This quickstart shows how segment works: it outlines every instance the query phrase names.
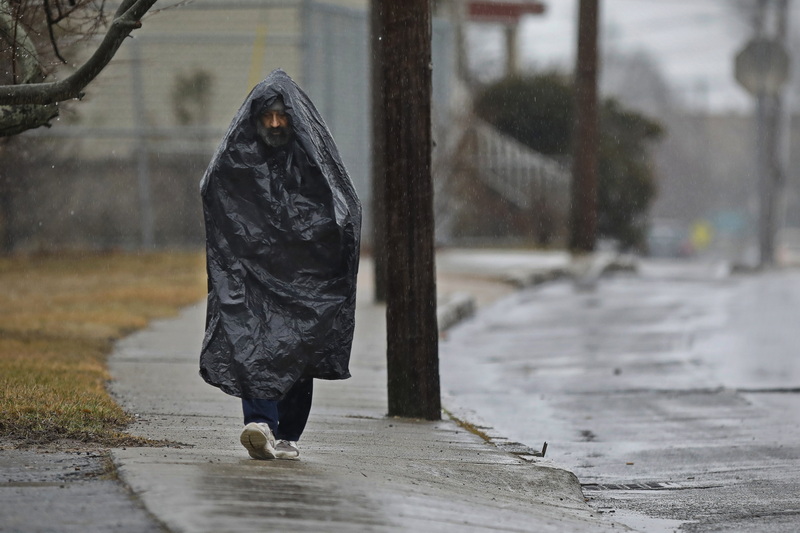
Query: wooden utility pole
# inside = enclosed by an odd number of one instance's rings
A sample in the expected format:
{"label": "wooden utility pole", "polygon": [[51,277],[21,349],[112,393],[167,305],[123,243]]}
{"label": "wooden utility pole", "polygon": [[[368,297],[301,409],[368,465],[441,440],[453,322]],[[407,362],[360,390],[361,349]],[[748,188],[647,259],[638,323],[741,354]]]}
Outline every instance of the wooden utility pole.
{"label": "wooden utility pole", "polygon": [[371,56],[370,73],[371,95],[372,157],[371,177],[372,197],[371,203],[372,229],[373,285],[373,298],[375,302],[386,302],[386,280],[387,276],[386,261],[385,194],[384,130],[385,112],[382,65],[384,61],[382,43],[382,14],[384,0],[371,0],[370,23],[370,40]]}
{"label": "wooden utility pole", "polygon": [[570,250],[575,253],[584,253],[594,251],[597,231],[598,150],[599,146],[598,102],[597,93],[599,0],[580,0],[579,10],[577,60],[575,79],[575,119],[570,244]]}
{"label": "wooden utility pole", "polygon": [[382,139],[385,188],[386,262],[388,415],[435,420],[441,417],[434,247],[433,192],[431,169],[431,0],[407,0],[403,2],[388,0],[374,0],[372,4],[376,18],[380,55],[376,86],[382,89],[383,123],[379,128]]}

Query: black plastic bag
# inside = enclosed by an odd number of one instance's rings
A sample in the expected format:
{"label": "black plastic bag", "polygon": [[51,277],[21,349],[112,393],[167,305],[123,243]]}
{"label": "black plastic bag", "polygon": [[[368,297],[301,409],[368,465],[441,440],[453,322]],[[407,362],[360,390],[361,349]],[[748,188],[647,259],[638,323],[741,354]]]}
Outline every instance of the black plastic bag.
{"label": "black plastic bag", "polygon": [[[280,399],[300,376],[341,380],[350,376],[348,366],[353,333],[362,208],[328,128],[308,97],[283,70],[276,70],[252,90],[230,125],[201,182],[206,235],[209,290],[205,333],[200,359],[200,373],[204,380],[229,394],[245,398]],[[293,138],[282,158],[274,157],[270,148],[258,136],[256,126],[262,112],[280,95],[292,124]]]}

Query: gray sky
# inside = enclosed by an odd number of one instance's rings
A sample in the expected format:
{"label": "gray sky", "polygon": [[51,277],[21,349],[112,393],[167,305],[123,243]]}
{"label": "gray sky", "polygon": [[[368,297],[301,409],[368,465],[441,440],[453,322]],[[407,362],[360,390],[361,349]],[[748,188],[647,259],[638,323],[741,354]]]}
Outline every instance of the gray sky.
{"label": "gray sky", "polygon": [[[751,107],[751,99],[733,78],[733,58],[751,36],[749,26],[734,12],[731,0],[601,0],[601,47],[606,51],[632,52],[645,51],[656,62],[681,101],[692,107],[717,111],[733,110],[748,111]],[[576,40],[577,0],[544,0],[548,10],[544,15],[523,17],[520,30],[520,61],[523,67],[540,69],[555,66],[570,70],[573,66]],[[494,76],[502,74],[505,54],[501,30],[497,25],[473,24],[468,33],[474,65],[480,65]],[[793,12],[798,13],[798,2],[793,2]]]}

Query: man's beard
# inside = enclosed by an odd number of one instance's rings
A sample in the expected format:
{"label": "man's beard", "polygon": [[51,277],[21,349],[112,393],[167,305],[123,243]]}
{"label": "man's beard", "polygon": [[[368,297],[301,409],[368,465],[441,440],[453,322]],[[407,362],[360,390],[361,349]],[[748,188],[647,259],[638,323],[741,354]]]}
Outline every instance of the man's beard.
{"label": "man's beard", "polygon": [[291,127],[278,127],[272,128],[264,126],[260,121],[257,124],[257,133],[267,145],[273,148],[277,148],[282,147],[288,144],[291,138]]}

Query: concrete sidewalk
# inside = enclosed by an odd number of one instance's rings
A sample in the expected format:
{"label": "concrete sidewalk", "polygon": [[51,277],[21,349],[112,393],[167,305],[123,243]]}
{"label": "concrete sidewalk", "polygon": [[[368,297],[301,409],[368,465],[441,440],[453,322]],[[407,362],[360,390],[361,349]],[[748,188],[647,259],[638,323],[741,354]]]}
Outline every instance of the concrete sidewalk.
{"label": "concrete sidewalk", "polygon": [[[172,532],[305,531],[322,532],[345,531],[620,531],[626,528],[601,518],[586,505],[576,476],[540,460],[532,460],[508,453],[467,431],[451,420],[432,422],[387,418],[386,400],[385,339],[384,308],[371,302],[370,265],[362,266],[355,341],[351,361],[352,379],[338,382],[315,381],[315,400],[308,426],[301,442],[301,461],[251,461],[238,439],[242,427],[240,402],[205,384],[197,374],[197,360],[205,322],[203,305],[188,309],[176,319],[159,322],[119,343],[111,359],[112,391],[125,408],[139,417],[130,432],[141,436],[183,443],[182,447],[113,449],[113,455],[122,478],[141,499],[148,510]],[[477,289],[479,303],[499,297],[511,289],[475,268],[467,270],[463,257],[440,258],[438,281],[442,300]],[[448,259],[462,268],[447,269]]]}

